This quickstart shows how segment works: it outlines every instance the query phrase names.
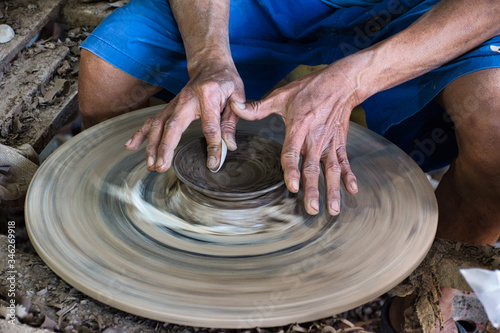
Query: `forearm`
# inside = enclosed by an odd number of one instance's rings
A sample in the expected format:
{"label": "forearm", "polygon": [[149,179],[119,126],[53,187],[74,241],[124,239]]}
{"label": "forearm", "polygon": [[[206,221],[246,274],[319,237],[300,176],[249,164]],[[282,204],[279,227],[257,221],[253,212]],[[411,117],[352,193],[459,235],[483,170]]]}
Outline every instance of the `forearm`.
{"label": "forearm", "polygon": [[169,0],[170,5],[180,31],[184,43],[188,64],[188,71],[190,71],[198,66],[200,62],[204,62],[207,60],[232,63],[230,52],[228,31],[229,13],[229,6],[230,0]]}
{"label": "forearm", "polygon": [[434,69],[463,54],[487,40],[500,33],[500,1],[496,0],[443,0],[437,4],[412,25],[394,36],[354,55],[357,59],[357,64],[362,63],[362,69],[357,77],[360,99],[363,100],[380,91],[387,89],[414,78]]}

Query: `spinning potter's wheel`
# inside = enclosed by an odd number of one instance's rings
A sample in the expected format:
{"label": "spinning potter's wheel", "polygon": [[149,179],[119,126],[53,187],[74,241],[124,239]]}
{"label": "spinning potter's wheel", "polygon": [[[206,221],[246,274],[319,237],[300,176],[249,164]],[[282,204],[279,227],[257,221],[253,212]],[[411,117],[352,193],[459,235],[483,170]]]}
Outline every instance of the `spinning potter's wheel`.
{"label": "spinning potter's wheel", "polygon": [[[206,183],[197,184],[210,192],[206,194],[187,180],[181,181],[173,168],[162,174],[146,170],[144,149],[134,152],[127,151],[123,145],[147,118],[160,110],[161,105],[118,117],[87,130],[65,144],[50,156],[35,175],[27,195],[26,220],[31,240],[38,253],[51,269],[74,287],[103,303],[139,315],[159,320],[195,326],[233,328],[276,326],[319,319],[356,307],[387,291],[406,277],[422,260],[433,242],[437,221],[437,209],[433,192],[426,178],[413,161],[391,143],[359,126],[351,124],[348,139],[348,152],[352,168],[358,179],[359,192],[354,196],[342,190],[341,214],[337,217],[329,216],[320,201],[321,212],[316,216],[306,215],[300,193],[294,196],[264,170],[274,163],[272,159],[259,162],[245,172],[244,156],[265,156],[258,148],[272,145],[264,141],[252,146],[257,141],[266,138],[281,144],[284,130],[281,121],[273,117],[257,122],[239,121],[240,148],[249,143],[246,153],[227,160],[220,172],[242,179],[239,192],[227,196],[233,187],[210,188]],[[196,141],[202,136],[199,123],[194,122],[184,134],[179,147]],[[179,175],[193,174],[189,163],[181,162]],[[254,178],[250,185],[244,182],[245,173]],[[260,186],[257,181],[269,176]]]}

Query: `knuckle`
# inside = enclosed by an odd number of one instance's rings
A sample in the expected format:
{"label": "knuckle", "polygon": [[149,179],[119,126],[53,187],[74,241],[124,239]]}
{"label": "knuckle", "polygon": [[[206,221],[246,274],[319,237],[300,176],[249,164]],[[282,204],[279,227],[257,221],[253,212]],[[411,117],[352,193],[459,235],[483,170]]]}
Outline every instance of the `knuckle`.
{"label": "knuckle", "polygon": [[157,147],[157,146],[151,143],[148,143],[146,146],[146,151],[147,155],[152,156],[156,155]]}
{"label": "knuckle", "polygon": [[341,158],[343,159],[339,159],[339,164],[341,168],[350,168],[350,164],[348,159],[346,158]]}
{"label": "knuckle", "polygon": [[174,99],[170,102],[174,108],[185,104],[192,100],[193,97],[195,93],[191,87],[185,86],[181,91]]}
{"label": "knuckle", "polygon": [[151,126],[152,123],[155,118],[155,116],[152,116],[148,118],[145,122],[144,127],[148,127]]}
{"label": "knuckle", "polygon": [[143,126],[137,130],[134,135],[134,137],[148,136],[148,132],[146,126]]}
{"label": "knuckle", "polygon": [[304,163],[303,168],[303,173],[309,175],[319,175],[321,171],[321,169],[319,163],[316,163],[312,161],[308,161]]}
{"label": "knuckle", "polygon": [[347,152],[346,147],[345,145],[341,145],[336,148],[336,152],[338,156],[341,156],[345,158],[347,157]]}
{"label": "knuckle", "polygon": [[216,136],[219,132],[220,129],[217,124],[210,123],[208,124],[204,124],[202,127],[202,131],[205,136],[211,137]]}
{"label": "knuckle", "polygon": [[204,82],[204,83],[202,87],[205,91],[212,92],[210,91],[218,90],[220,86],[218,82],[211,80]]}
{"label": "knuckle", "polygon": [[162,122],[159,118],[155,117],[154,116],[151,120],[151,127],[158,127],[162,126]]}
{"label": "knuckle", "polygon": [[201,96],[204,96],[208,98],[212,98],[213,95],[218,93],[219,92],[221,88],[219,83],[215,81],[208,81],[204,82],[199,86],[197,88]]}
{"label": "knuckle", "polygon": [[235,122],[231,121],[221,122],[221,131],[226,132],[235,132],[236,130],[236,126]]}
{"label": "knuckle", "polygon": [[284,149],[282,153],[281,159],[283,164],[292,163],[298,163],[300,158],[300,155],[299,150],[294,147],[289,147],[285,149]]}
{"label": "knuckle", "polygon": [[172,118],[164,124],[164,129],[167,133],[168,132],[172,130],[176,129],[177,125],[177,120],[174,118]]}
{"label": "knuckle", "polygon": [[207,152],[213,153],[217,153],[219,151],[219,147],[217,146],[207,146]]}
{"label": "knuckle", "polygon": [[325,172],[327,173],[331,173],[336,175],[341,173],[341,168],[339,164],[338,163],[330,162],[325,165]]}
{"label": "knuckle", "polygon": [[308,193],[308,197],[312,197],[317,195],[319,192],[317,186],[313,185],[310,185],[304,188],[305,192]]}
{"label": "knuckle", "polygon": [[330,198],[335,199],[339,199],[340,197],[340,189],[338,187],[334,187],[329,190],[329,194]]}
{"label": "knuckle", "polygon": [[158,146],[158,149],[157,150],[162,152],[166,152],[169,148],[169,147],[168,143],[162,141]]}

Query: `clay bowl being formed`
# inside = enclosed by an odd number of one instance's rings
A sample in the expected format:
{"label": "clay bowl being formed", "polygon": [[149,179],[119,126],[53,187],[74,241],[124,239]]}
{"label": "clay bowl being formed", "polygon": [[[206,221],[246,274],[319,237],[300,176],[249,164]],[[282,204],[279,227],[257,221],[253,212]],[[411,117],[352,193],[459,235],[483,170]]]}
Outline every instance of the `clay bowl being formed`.
{"label": "clay bowl being formed", "polygon": [[217,199],[227,201],[236,201],[252,199],[284,186],[283,174],[280,161],[281,145],[267,138],[251,135],[236,135],[236,141],[238,147],[236,151],[228,151],[224,163],[218,172],[211,172],[206,165],[207,157],[207,146],[205,138],[192,141],[179,149],[174,157],[173,167],[178,177],[184,184],[205,195]]}

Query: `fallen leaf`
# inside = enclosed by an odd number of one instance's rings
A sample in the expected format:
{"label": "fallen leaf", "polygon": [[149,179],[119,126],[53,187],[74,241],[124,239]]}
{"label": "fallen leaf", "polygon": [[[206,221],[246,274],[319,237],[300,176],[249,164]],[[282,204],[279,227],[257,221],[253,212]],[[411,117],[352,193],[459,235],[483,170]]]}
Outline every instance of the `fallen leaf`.
{"label": "fallen leaf", "polygon": [[342,327],[340,328],[351,328],[355,327],[355,325],[349,321],[345,319],[341,318],[337,319],[342,322],[338,325],[340,326],[344,326]]}
{"label": "fallen leaf", "polygon": [[12,128],[13,133],[17,133],[21,130],[22,126],[22,124],[19,118],[20,117],[17,117],[13,119]]}
{"label": "fallen leaf", "polygon": [[77,304],[76,303],[72,303],[72,304],[58,311],[56,314],[58,317],[62,317],[66,314],[68,313],[75,308]]}
{"label": "fallen leaf", "polygon": [[37,294],[37,295],[41,296],[46,294],[48,290],[46,286],[45,288],[38,291]]}
{"label": "fallen leaf", "polygon": [[57,322],[46,315],[45,316],[44,322],[40,325],[42,326],[39,327],[53,330],[58,329],[58,325]]}
{"label": "fallen leaf", "polygon": [[324,326],[322,329],[322,332],[325,333],[335,333],[337,332],[332,326],[326,325],[328,326]]}
{"label": "fallen leaf", "polygon": [[43,97],[46,102],[48,103],[52,101],[57,94],[64,90],[66,90],[65,86],[69,86],[69,82],[65,79],[57,79],[55,82],[53,87],[45,93]]}
{"label": "fallen leaf", "polygon": [[308,332],[309,330],[305,328],[298,325],[294,325],[292,328],[293,331],[298,332]]}

